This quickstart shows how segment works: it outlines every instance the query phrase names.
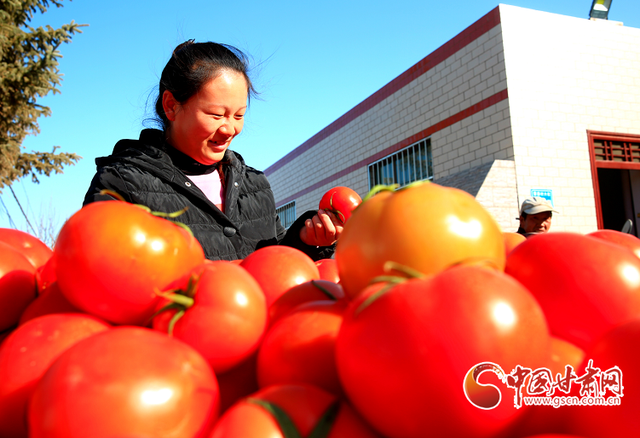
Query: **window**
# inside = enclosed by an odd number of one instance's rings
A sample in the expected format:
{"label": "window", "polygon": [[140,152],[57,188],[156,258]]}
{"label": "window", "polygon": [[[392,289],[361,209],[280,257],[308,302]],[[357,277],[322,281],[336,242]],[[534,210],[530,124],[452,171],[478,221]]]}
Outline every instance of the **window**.
{"label": "window", "polygon": [[616,139],[594,138],[593,141],[594,156],[597,161],[610,161],[617,162],[640,163],[640,142],[627,139]]}
{"label": "window", "polygon": [[276,212],[280,218],[282,225],[287,229],[292,225],[296,218],[295,201],[292,201],[276,209]]}
{"label": "window", "polygon": [[425,139],[369,165],[368,171],[369,179],[369,189],[381,184],[386,185],[397,184],[401,187],[418,180],[433,180],[431,146],[430,139]]}

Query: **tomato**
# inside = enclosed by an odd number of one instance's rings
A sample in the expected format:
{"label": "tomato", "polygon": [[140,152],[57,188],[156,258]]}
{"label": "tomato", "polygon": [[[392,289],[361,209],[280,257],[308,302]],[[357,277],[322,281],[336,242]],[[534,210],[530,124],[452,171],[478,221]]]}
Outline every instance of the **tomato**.
{"label": "tomato", "polygon": [[219,386],[220,394],[220,412],[223,413],[231,406],[240,400],[259,390],[256,373],[257,351],[239,364],[224,373],[216,374]]}
{"label": "tomato", "polygon": [[331,189],[324,194],[321,199],[319,204],[319,208],[324,210],[333,212],[344,225],[350,217],[353,211],[359,206],[362,201],[361,197],[353,190],[347,187],[339,186]]}
{"label": "tomato", "polygon": [[344,292],[341,286],[335,283],[324,280],[312,280],[292,287],[277,299],[269,308],[269,324],[272,325],[283,316],[299,305],[306,302],[322,300],[346,300]]}
{"label": "tomato", "polygon": [[[568,407],[565,416],[567,420],[568,432],[582,435],[592,438],[625,437],[635,437],[640,429],[640,418],[637,414],[640,409],[640,351],[637,347],[640,342],[640,320],[636,319],[620,325],[607,332],[592,345],[586,352],[585,358],[582,364],[576,371],[577,376],[583,376],[590,361],[592,361],[592,367],[604,373],[615,367],[619,368],[623,388],[619,405],[607,406],[574,406]],[[603,376],[596,376],[600,382],[599,389],[603,391],[602,396],[606,399],[616,396],[616,391],[620,388],[615,384],[608,388],[602,385],[604,381]],[[577,389],[574,393],[579,395],[579,385],[573,382],[572,389]]]}
{"label": "tomato", "polygon": [[[172,335],[195,348],[209,363],[216,373],[225,372],[240,363],[256,350],[266,328],[267,318],[267,311],[265,298],[260,287],[254,278],[241,266],[224,261],[216,261],[203,264],[173,285],[187,291],[189,282],[193,281],[192,290],[186,293],[193,297],[193,303],[176,322],[173,328]],[[167,333],[170,321],[176,310],[159,314],[153,320],[153,328]]]}
{"label": "tomato", "polygon": [[64,315],[47,315],[32,320],[13,331],[0,348],[0,437],[27,437],[26,413],[27,403],[35,385],[54,360],[63,352],[81,340],[110,328],[108,324],[88,315],[68,314]]}
{"label": "tomato", "polygon": [[30,438],[85,438],[88,434],[93,438],[122,437],[201,437],[208,431],[217,415],[219,396],[216,378],[207,362],[194,349],[180,341],[156,331],[139,327],[116,327],[78,342],[58,357],[37,384],[29,405],[28,418]]}
{"label": "tomato", "polygon": [[526,240],[525,236],[518,233],[508,232],[503,232],[503,235],[505,247],[505,254],[507,255],[518,245]]}
{"label": "tomato", "polygon": [[336,259],[322,259],[315,262],[315,263],[318,268],[321,279],[331,281],[335,283],[340,283],[339,274]]}
{"label": "tomato", "polygon": [[384,283],[372,285],[352,301],[346,311],[336,342],[336,362],[343,389],[354,406],[372,426],[384,435],[393,438],[424,437],[427,430],[430,437],[472,436],[488,438],[505,429],[516,420],[523,410],[514,409],[512,390],[503,386],[502,403],[490,410],[479,409],[468,401],[462,388],[468,371],[482,362],[494,362],[508,373],[518,365],[533,368],[544,366],[549,358],[549,332],[542,310],[531,294],[519,283],[500,271],[477,266],[456,266],[433,276],[405,281],[390,288]]}
{"label": "tomato", "polygon": [[348,296],[353,297],[366,287],[373,278],[387,274],[384,269],[385,263],[392,261],[426,274],[437,273],[450,266],[463,263],[484,263],[503,270],[505,259],[505,252],[502,231],[489,212],[482,207],[471,195],[461,190],[445,187],[433,183],[425,182],[415,186],[403,188],[395,192],[383,191],[363,202],[346,225],[337,244],[335,256],[339,268],[340,282]]}
{"label": "tomato", "polygon": [[559,373],[564,374],[565,372],[565,367],[569,365],[576,369],[580,366],[585,356],[585,351],[573,344],[562,339],[552,336],[551,339],[551,363],[549,367],[554,377]]}
{"label": "tomato", "polygon": [[318,269],[312,259],[301,251],[291,247],[274,245],[265,247],[257,250],[245,258],[239,265],[244,268],[258,281],[266,297],[267,307],[290,288],[302,283],[320,278]]}
{"label": "tomato", "polygon": [[553,334],[586,350],[591,342],[616,325],[640,316],[640,260],[629,251],[614,244],[575,233],[556,232],[537,235],[528,239],[513,250],[507,260],[506,272],[515,278],[531,291],[543,308]]}
{"label": "tomato", "polygon": [[31,262],[13,247],[7,244],[0,242],[0,332],[9,329],[17,324],[21,314],[24,310],[36,297],[36,269]]}
{"label": "tomato", "polygon": [[257,367],[257,377],[260,388],[275,384],[298,383],[309,383],[340,396],[342,391],[335,364],[335,341],[342,322],[342,315],[347,304],[344,300],[340,301],[325,300],[305,303],[295,308],[288,314],[280,318],[268,331],[259,349]]}
{"label": "tomato", "polygon": [[625,247],[631,250],[636,256],[640,257],[640,240],[635,236],[629,234],[614,230],[601,229],[591,233],[587,234],[587,236],[596,238],[611,242]]}
{"label": "tomato", "polygon": [[6,228],[0,228],[0,241],[5,243],[19,251],[23,255],[37,268],[43,266],[49,259],[52,256],[53,252],[46,244],[36,237],[28,233],[19,230]]}
{"label": "tomato", "polygon": [[[294,385],[274,385],[263,389],[233,405],[217,422],[209,438],[283,438],[290,435],[285,435],[279,421],[291,426],[299,436],[319,436],[330,438],[376,438],[376,434],[346,402],[339,402],[336,397],[314,386],[302,384]],[[317,435],[316,429],[324,426],[322,418],[329,422],[329,431],[327,435]],[[274,416],[273,412],[274,407],[284,413],[284,418]]]}
{"label": "tomato", "polygon": [[52,283],[56,282],[55,265],[55,259],[52,255],[45,264],[38,268],[36,276],[37,282],[38,294],[43,294]]}
{"label": "tomato", "polygon": [[83,313],[69,302],[61,292],[56,282],[52,282],[46,290],[27,306],[27,307],[22,313],[18,324],[21,325],[30,320],[39,316],[51,314],[64,313]]}
{"label": "tomato", "polygon": [[68,300],[76,307],[113,323],[141,325],[146,323],[154,311],[158,299],[157,292],[204,261],[204,253],[198,241],[185,230],[170,221],[156,217],[136,206],[121,201],[103,201],[87,205],[73,215],[62,227],[55,247],[56,275],[59,287]]}

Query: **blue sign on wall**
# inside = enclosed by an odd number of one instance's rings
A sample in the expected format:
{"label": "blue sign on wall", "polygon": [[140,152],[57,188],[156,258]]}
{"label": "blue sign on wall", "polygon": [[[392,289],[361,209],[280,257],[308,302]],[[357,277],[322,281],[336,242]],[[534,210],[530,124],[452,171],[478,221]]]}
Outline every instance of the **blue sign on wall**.
{"label": "blue sign on wall", "polygon": [[551,204],[553,207],[553,203],[552,190],[548,189],[531,189],[530,192],[532,197],[542,198],[548,200]]}

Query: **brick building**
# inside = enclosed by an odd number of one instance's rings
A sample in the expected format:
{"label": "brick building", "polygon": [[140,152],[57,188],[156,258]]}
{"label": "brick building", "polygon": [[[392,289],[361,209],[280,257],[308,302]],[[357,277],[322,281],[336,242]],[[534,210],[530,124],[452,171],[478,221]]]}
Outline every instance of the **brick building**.
{"label": "brick building", "polygon": [[439,184],[460,188],[472,194],[492,213],[504,231],[516,231],[519,202],[533,194],[550,198],[560,214],[554,216],[552,230],[586,232],[601,228],[620,229],[627,218],[640,218],[640,29],[626,27],[615,21],[580,19],[500,4],[494,9],[264,171],[272,185],[281,216],[286,223],[303,211],[315,208],[322,194],[332,186],[347,185],[363,196],[373,184],[397,182],[402,185],[416,179],[428,178]]}

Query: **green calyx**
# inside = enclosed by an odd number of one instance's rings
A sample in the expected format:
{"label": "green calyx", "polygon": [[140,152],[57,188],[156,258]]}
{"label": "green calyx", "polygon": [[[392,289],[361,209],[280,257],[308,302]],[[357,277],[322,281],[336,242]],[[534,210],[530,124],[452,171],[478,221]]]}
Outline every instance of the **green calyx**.
{"label": "green calyx", "polygon": [[318,289],[324,294],[332,301],[336,301],[337,299],[334,295],[325,288],[319,284],[316,280],[311,280],[312,285]]}
{"label": "green calyx", "polygon": [[[180,210],[175,212],[167,213],[163,212],[153,211],[148,207],[144,205],[140,204],[131,204],[137,207],[156,217],[168,218],[172,219],[177,217],[183,214],[187,211],[189,207],[187,206]],[[122,195],[112,190],[106,189],[102,189],[100,192],[101,195],[108,195],[122,202],[127,202]],[[170,221],[174,224],[182,228],[188,232],[191,237],[194,237],[192,232],[189,227],[185,224],[177,221]]]}
{"label": "green calyx", "polygon": [[167,305],[164,306],[152,315],[150,319],[152,319],[164,312],[171,310],[177,310],[169,322],[167,331],[169,335],[172,335],[174,327],[177,322],[185,313],[188,309],[194,305],[194,298],[196,291],[199,277],[192,275],[189,279],[187,286],[185,290],[179,289],[174,289],[163,292],[156,291],[157,295],[170,301]]}
{"label": "green calyx", "polygon": [[[302,436],[289,416],[284,410],[274,403],[253,397],[249,397],[244,401],[259,406],[270,414],[277,423],[284,438],[302,438]],[[329,435],[340,408],[340,402],[337,400],[327,408],[309,434],[307,438],[325,438]]]}
{"label": "green calyx", "polygon": [[374,277],[369,284],[382,283],[386,283],[382,288],[375,292],[362,302],[359,307],[355,310],[354,315],[357,316],[366,308],[382,296],[389,292],[397,285],[405,282],[411,279],[418,279],[426,277],[426,275],[417,270],[393,261],[387,261],[383,266],[383,271],[388,274],[394,271],[403,275],[385,275]]}

